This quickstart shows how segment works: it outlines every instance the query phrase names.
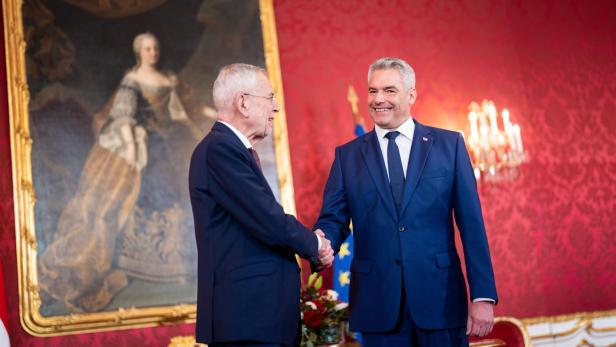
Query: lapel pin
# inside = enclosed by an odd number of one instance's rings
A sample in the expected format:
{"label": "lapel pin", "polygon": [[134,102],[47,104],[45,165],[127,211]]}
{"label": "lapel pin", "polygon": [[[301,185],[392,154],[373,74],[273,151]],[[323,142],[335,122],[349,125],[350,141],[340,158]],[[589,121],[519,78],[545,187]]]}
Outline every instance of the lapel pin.
{"label": "lapel pin", "polygon": [[426,137],[422,137],[422,140],[425,142],[429,141],[428,140],[428,138]]}

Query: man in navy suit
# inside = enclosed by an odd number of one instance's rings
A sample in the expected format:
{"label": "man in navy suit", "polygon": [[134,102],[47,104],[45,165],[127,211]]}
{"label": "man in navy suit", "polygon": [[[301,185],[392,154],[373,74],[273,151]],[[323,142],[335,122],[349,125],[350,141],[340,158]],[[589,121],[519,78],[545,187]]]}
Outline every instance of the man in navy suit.
{"label": "man in navy suit", "polygon": [[261,170],[259,158],[252,146],[271,133],[273,117],[279,109],[265,69],[245,64],[232,64],[222,68],[213,86],[213,100],[219,116],[211,131],[196,148],[192,156],[189,173],[189,185],[198,251],[198,283],[196,341],[214,346],[296,346],[300,337],[300,270],[295,257],[296,253],[315,264],[328,267],[334,259],[329,241],[323,238],[319,230],[316,235],[297,221],[293,216],[286,214],[276,200]]}
{"label": "man in navy suit", "polygon": [[[493,306],[498,301],[485,229],[473,171],[463,138],[459,133],[422,125],[411,117],[411,107],[416,99],[414,70],[404,61],[396,58],[381,58],[369,67],[368,105],[370,114],[375,124],[374,130],[336,149],[335,157],[325,189],[321,214],[315,227],[323,230],[336,253],[350,232],[349,221],[353,222],[354,244],[354,258],[351,266],[350,301],[350,330],[361,332],[366,346],[413,346],[428,347],[468,346],[468,334],[483,336],[491,331],[493,323]],[[455,245],[454,218],[459,230],[464,251],[471,303],[469,307],[464,278]]]}

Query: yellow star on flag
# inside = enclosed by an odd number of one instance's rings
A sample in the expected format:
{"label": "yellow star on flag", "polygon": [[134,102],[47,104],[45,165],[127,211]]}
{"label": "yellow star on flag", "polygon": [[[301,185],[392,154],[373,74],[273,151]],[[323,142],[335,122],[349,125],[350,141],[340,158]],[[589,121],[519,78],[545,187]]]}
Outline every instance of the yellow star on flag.
{"label": "yellow star on flag", "polygon": [[350,272],[348,271],[339,271],[339,274],[338,279],[341,287],[345,287],[344,286],[349,284],[350,282]]}
{"label": "yellow star on flag", "polygon": [[349,250],[349,246],[348,242],[344,242],[341,246],[338,255],[340,260],[341,258],[341,260],[346,256],[351,255],[351,253]]}

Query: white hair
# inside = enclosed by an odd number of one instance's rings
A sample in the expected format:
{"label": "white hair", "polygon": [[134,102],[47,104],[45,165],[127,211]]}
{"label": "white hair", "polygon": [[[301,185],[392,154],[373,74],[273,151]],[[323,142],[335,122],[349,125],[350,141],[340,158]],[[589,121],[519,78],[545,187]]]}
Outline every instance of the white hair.
{"label": "white hair", "polygon": [[408,63],[403,60],[398,58],[388,57],[383,57],[378,59],[370,65],[368,73],[368,81],[370,81],[373,72],[377,70],[383,70],[394,69],[398,71],[401,77],[404,87],[407,91],[415,87],[416,78],[415,73],[413,69]]}
{"label": "white hair", "polygon": [[213,85],[213,99],[214,105],[218,112],[231,110],[234,98],[239,93],[249,91],[257,86],[259,79],[259,74],[267,74],[265,69],[254,65],[239,63],[235,63],[223,67],[220,71]]}

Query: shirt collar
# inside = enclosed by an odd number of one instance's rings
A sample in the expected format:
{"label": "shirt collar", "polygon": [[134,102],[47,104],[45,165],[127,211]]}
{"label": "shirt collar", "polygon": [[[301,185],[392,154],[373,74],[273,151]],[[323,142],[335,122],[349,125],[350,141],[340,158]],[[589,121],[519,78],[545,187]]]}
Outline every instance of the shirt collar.
{"label": "shirt collar", "polygon": [[384,138],[387,133],[391,131],[398,131],[404,136],[412,140],[414,132],[415,126],[414,122],[412,117],[408,117],[410,118],[405,121],[396,129],[384,129],[375,124],[375,131],[378,138],[380,139]]}
{"label": "shirt collar", "polygon": [[226,126],[239,138],[246,148],[252,148],[252,145],[246,136],[233,126],[230,124],[226,122],[219,120],[218,121],[218,122],[223,124]]}

